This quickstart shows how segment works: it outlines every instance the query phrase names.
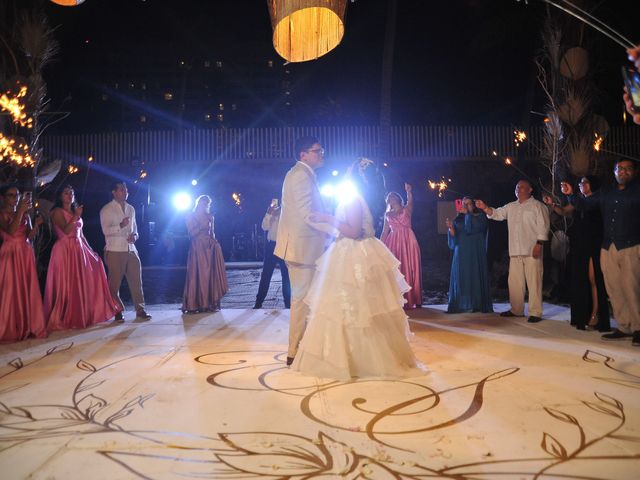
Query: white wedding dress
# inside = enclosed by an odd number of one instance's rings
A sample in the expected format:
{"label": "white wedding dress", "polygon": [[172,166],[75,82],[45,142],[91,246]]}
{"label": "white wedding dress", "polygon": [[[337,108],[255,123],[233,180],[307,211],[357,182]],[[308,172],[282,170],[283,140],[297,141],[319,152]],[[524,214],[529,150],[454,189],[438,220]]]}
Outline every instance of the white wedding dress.
{"label": "white wedding dress", "polygon": [[[407,318],[402,307],[404,303],[403,293],[410,289],[399,269],[399,262],[381,241],[375,238],[371,214],[364,200],[359,197],[355,201],[359,201],[362,207],[363,236],[356,240],[340,236],[316,262],[316,272],[305,301],[310,309],[305,333],[291,368],[306,375],[349,381],[353,378],[406,378],[424,375],[427,369],[416,360],[408,341],[410,334]],[[341,220],[345,219],[345,206],[339,206],[336,215]]]}

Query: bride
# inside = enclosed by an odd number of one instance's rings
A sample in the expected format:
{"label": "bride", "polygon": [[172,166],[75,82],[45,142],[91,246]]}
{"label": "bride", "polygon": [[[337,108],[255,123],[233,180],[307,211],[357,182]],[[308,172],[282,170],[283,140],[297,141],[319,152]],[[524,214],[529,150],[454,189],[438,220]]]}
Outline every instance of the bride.
{"label": "bride", "polygon": [[316,262],[316,273],[305,300],[310,309],[305,333],[291,368],[304,374],[349,381],[353,378],[405,378],[423,375],[427,371],[416,359],[407,340],[410,333],[407,318],[402,307],[404,303],[403,294],[411,289],[398,269],[400,263],[374,234],[372,215],[366,200],[375,198],[380,174],[372,161],[364,158],[351,165],[349,176],[357,191],[350,200],[343,201],[338,207],[335,216],[317,213],[312,215],[311,221],[332,224],[339,233],[337,239]]}

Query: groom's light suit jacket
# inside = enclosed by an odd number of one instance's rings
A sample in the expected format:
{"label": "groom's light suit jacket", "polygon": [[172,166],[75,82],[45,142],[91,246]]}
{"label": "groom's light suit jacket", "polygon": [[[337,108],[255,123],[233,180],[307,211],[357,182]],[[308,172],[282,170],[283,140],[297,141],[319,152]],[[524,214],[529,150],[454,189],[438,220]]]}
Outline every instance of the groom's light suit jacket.
{"label": "groom's light suit jacket", "polygon": [[274,253],[278,257],[290,262],[307,265],[313,265],[323,252],[327,234],[320,229],[326,230],[327,225],[316,224],[309,221],[309,214],[324,212],[324,207],[314,174],[310,168],[298,161],[289,171],[285,177],[282,190],[282,209]]}

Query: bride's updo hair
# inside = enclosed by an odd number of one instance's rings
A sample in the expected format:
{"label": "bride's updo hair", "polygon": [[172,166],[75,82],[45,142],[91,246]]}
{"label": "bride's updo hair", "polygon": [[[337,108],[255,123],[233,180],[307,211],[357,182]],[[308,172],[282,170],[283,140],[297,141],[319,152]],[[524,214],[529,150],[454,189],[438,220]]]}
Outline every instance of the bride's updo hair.
{"label": "bride's updo hair", "polygon": [[363,157],[356,160],[350,167],[351,180],[354,184],[366,202],[373,218],[374,228],[377,234],[381,231],[383,223],[383,218],[386,205],[384,200],[385,184],[384,176],[373,160]]}

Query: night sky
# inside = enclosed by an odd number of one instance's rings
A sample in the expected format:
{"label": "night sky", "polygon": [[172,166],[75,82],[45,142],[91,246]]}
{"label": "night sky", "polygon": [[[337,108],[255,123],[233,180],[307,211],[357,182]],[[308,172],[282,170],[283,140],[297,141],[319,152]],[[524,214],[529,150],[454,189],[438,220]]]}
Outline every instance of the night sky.
{"label": "night sky", "polygon": [[[128,101],[134,92],[112,91],[117,80],[120,90],[129,77],[138,82],[145,77],[158,90],[180,82],[179,72],[172,74],[180,60],[197,66],[204,59],[224,61],[225,77],[216,90],[216,77],[207,78],[208,98],[190,98],[195,103],[237,102],[239,113],[231,126],[280,126],[292,124],[377,124],[379,119],[382,54],[387,6],[385,0],[357,0],[348,4],[345,36],[340,47],[316,61],[284,66],[271,44],[271,27],[266,0],[88,0],[78,7],[60,7],[47,2],[46,11],[62,48],[57,61],[45,71],[54,105],[73,113],[57,131],[102,131],[116,128],[97,100],[101,95],[131,111],[148,107],[147,115],[161,114],[148,96],[137,97],[137,103]],[[392,123],[398,125],[530,125],[542,120],[528,111],[543,111],[545,105],[535,78],[534,57],[540,50],[545,7],[539,2],[531,1],[527,4],[513,0],[399,0],[392,95]],[[595,110],[605,115],[611,125],[621,123],[621,82],[619,69],[627,60],[623,49],[596,32],[586,29],[586,43],[592,54],[596,92]],[[587,3],[596,6],[594,14],[638,42],[631,12],[638,12],[638,0],[607,0]],[[288,95],[281,89],[274,91],[260,75],[252,75],[251,69],[272,59],[279,76],[287,69]],[[192,86],[202,82],[195,68],[182,78],[183,94],[198,97],[200,90]],[[191,125],[173,122],[175,115],[167,108],[157,128]],[[241,92],[239,99],[229,98],[230,92]]]}

